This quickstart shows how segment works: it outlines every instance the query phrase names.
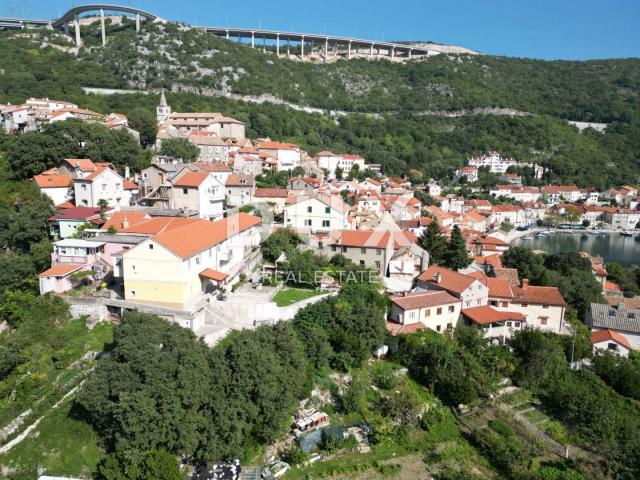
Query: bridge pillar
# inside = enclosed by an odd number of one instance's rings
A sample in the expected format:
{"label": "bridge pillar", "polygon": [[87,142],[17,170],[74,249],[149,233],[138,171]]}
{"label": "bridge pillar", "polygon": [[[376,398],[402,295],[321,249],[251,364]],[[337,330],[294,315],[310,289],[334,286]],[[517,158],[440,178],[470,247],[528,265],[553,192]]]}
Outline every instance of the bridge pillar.
{"label": "bridge pillar", "polygon": [[266,53],[266,36],[263,36],[263,53]]}
{"label": "bridge pillar", "polygon": [[409,49],[408,54],[408,58],[411,59],[412,59],[412,49]]}
{"label": "bridge pillar", "polygon": [[226,35],[225,35],[227,40],[229,40],[229,32],[230,31],[226,30]]}
{"label": "bridge pillar", "polygon": [[304,34],[301,38],[301,59],[304,60]]}
{"label": "bridge pillar", "polygon": [[75,15],[75,21],[74,19],[75,27],[75,38],[76,46],[80,48],[81,43],[80,26],[79,22],[78,15]]}
{"label": "bridge pillar", "polygon": [[140,16],[137,12],[135,17],[136,25],[136,33],[139,33],[140,29]]}
{"label": "bridge pillar", "polygon": [[395,47],[391,47],[391,58],[394,59],[395,57]]}
{"label": "bridge pillar", "polygon": [[67,36],[69,33],[69,24],[70,23],[66,22],[64,24],[64,31]]}
{"label": "bridge pillar", "polygon": [[374,46],[373,42],[370,46],[370,50],[369,54],[370,58],[372,58],[374,53]]}
{"label": "bridge pillar", "polygon": [[49,30],[53,30],[53,26],[51,22],[49,24],[48,22],[46,29]]}
{"label": "bridge pillar", "polygon": [[329,61],[328,60],[329,51],[329,41],[328,37],[326,38],[325,39],[325,62]]}
{"label": "bridge pillar", "polygon": [[102,46],[104,47],[106,44],[106,37],[105,24],[104,11],[102,8],[100,11],[101,28],[101,32]]}
{"label": "bridge pillar", "polygon": [[276,51],[277,57],[280,57],[280,35],[278,32],[276,35]]}
{"label": "bridge pillar", "polygon": [[350,40],[348,43],[348,47],[347,58],[350,59],[351,59],[351,49],[352,43]]}
{"label": "bridge pillar", "polygon": [[255,34],[252,30],[251,35],[251,47],[254,48],[255,48]]}

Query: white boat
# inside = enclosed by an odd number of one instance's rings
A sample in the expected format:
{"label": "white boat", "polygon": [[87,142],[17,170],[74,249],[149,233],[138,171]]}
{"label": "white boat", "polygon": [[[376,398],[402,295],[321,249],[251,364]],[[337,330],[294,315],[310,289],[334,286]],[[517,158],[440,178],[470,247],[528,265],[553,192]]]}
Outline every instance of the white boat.
{"label": "white boat", "polygon": [[622,235],[628,237],[633,237],[634,234],[632,230],[625,230],[619,233]]}
{"label": "white boat", "polygon": [[531,236],[526,236],[521,238],[523,239],[521,240],[533,240],[533,237]]}

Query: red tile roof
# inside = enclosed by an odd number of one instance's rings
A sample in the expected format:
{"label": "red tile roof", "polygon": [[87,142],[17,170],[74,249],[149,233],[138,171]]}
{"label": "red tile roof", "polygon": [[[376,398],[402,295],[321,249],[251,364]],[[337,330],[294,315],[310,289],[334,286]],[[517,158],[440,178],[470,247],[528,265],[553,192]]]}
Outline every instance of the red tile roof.
{"label": "red tile roof", "polygon": [[445,305],[455,304],[459,304],[460,300],[445,291],[437,291],[425,291],[408,293],[405,295],[394,296],[390,297],[390,301],[399,307],[404,310],[412,310],[420,308],[426,308]]}
{"label": "red tile roof", "polygon": [[176,180],[173,181],[173,185],[176,187],[198,187],[209,177],[208,173],[204,172],[186,172]]}
{"label": "red tile roof", "polygon": [[229,173],[232,171],[225,163],[219,162],[194,162],[188,165],[191,167],[195,167],[200,170],[207,172],[218,172]]}
{"label": "red tile roof", "polygon": [[517,312],[499,311],[489,306],[480,306],[463,309],[462,314],[473,322],[479,325],[487,325],[495,322],[510,321],[519,321],[524,322],[525,318],[523,314]]}
{"label": "red tile roof", "polygon": [[524,287],[513,286],[514,297],[513,302],[520,303],[528,303],[544,305],[566,306],[566,303],[559,290],[557,287],[553,287],[533,286],[527,285]]}
{"label": "red tile roof", "polygon": [[204,270],[198,275],[219,282],[224,281],[228,276],[228,274],[214,270],[214,269],[209,268]]}
{"label": "red tile roof", "polygon": [[396,336],[402,334],[411,334],[426,328],[425,325],[419,322],[414,324],[404,325],[393,322],[387,321],[385,325],[386,329],[390,332],[392,336]]}
{"label": "red tile roof", "polygon": [[[419,281],[427,282],[433,285],[438,285],[439,287],[451,292],[459,294],[468,288],[476,279],[472,277],[437,265],[433,265],[423,272],[417,277]],[[436,274],[440,274],[440,282],[438,283],[436,279]]]}
{"label": "red tile roof", "polygon": [[64,277],[82,268],[84,266],[80,264],[60,264],[52,267],[44,271],[37,276],[41,277]]}
{"label": "red tile roof", "polygon": [[622,292],[622,291],[621,287],[617,284],[611,281],[606,281],[605,284],[605,291],[610,292]]}
{"label": "red tile roof", "polygon": [[96,170],[97,166],[92,160],[88,159],[64,159],[64,162],[67,162],[73,168],[77,168],[85,172],[92,172]]}
{"label": "red tile roof", "polygon": [[592,332],[591,340],[593,345],[595,344],[607,341],[613,341],[621,345],[630,350],[631,350],[631,345],[627,338],[621,334],[613,330],[607,329],[603,329]]}
{"label": "red tile roof", "polygon": [[187,259],[248,229],[261,223],[261,218],[245,213],[240,213],[215,222],[199,220],[181,227],[165,231],[152,238],[155,241],[183,259]]}
{"label": "red tile roof", "polygon": [[287,198],[289,194],[289,190],[282,188],[256,188],[254,195],[254,197],[261,198]]}
{"label": "red tile roof", "polygon": [[33,177],[38,187],[43,188],[67,188],[71,186],[72,182],[71,178],[65,175],[59,174],[48,174],[44,175],[42,174],[40,175],[36,175]]}
{"label": "red tile roof", "polygon": [[58,211],[48,219],[51,221],[62,220],[70,219],[71,220],[85,220],[90,218],[99,214],[101,209],[92,207],[85,207],[81,206],[79,207],[75,207],[62,209]]}

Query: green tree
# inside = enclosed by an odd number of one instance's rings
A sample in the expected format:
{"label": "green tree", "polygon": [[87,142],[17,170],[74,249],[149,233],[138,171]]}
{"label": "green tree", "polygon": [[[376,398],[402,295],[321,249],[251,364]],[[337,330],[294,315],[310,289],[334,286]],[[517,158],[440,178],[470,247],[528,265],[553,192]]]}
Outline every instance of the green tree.
{"label": "green tree", "polygon": [[154,113],[150,110],[145,108],[140,107],[134,109],[128,113],[129,126],[140,133],[140,141],[142,145],[149,146],[153,145],[155,142],[157,127],[157,121]]}
{"label": "green tree", "polygon": [[302,241],[298,234],[290,229],[286,228],[277,230],[268,237],[260,246],[263,257],[267,262],[275,262],[282,253],[284,252],[287,256],[291,254]]}
{"label": "green tree", "polygon": [[180,159],[184,162],[192,162],[197,159],[199,152],[198,147],[185,139],[179,139],[171,139],[163,140],[159,153],[161,155]]}
{"label": "green tree", "polygon": [[435,218],[422,233],[418,240],[418,245],[429,253],[429,260],[431,264],[443,265],[447,251],[447,243],[446,239],[440,230],[440,228]]}
{"label": "green tree", "polygon": [[471,263],[472,259],[468,256],[466,242],[460,231],[458,225],[455,225],[452,230],[450,239],[446,246],[445,255],[442,265],[453,270],[458,270],[466,267]]}

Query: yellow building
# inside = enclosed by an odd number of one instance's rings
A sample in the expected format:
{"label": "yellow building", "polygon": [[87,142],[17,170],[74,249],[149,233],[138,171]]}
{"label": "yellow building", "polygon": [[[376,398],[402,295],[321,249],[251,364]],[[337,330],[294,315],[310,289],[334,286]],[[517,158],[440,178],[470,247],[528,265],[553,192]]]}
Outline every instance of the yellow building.
{"label": "yellow building", "polygon": [[211,290],[213,282],[220,284],[237,275],[241,270],[247,256],[259,246],[260,238],[258,227],[262,219],[245,213],[241,213],[215,222],[199,220],[160,233],[143,241],[130,250],[122,253],[122,271],[126,300],[170,306],[176,308],[185,308],[202,298],[204,294]]}

